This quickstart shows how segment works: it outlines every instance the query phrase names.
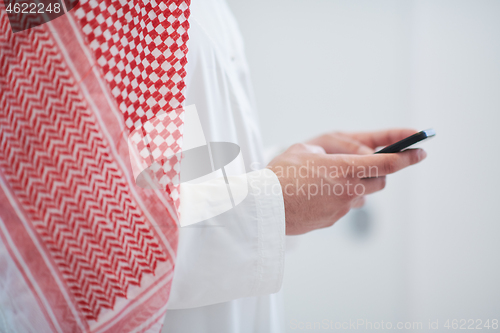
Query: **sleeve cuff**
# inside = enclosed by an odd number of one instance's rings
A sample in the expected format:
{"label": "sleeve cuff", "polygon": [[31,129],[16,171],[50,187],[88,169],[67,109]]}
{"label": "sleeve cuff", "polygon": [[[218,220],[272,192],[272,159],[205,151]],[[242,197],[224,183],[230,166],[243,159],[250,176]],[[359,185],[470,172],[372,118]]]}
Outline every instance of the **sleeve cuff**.
{"label": "sleeve cuff", "polygon": [[270,169],[263,169],[249,174],[250,194],[254,196],[256,204],[258,217],[258,253],[257,276],[255,285],[252,294],[256,295],[271,294],[279,291],[282,284],[284,268],[285,244],[285,219],[284,204],[281,186],[277,177]]}
{"label": "sleeve cuff", "polygon": [[[251,172],[245,175],[248,186],[248,196],[236,208],[202,222],[180,228],[176,265],[168,307],[170,309],[183,309],[204,306],[233,300],[239,298],[270,294],[280,291],[283,277],[285,248],[285,217],[283,197],[280,184],[275,174],[271,170],[265,169]],[[184,197],[185,201],[192,199]],[[196,207],[194,201],[192,207]]]}

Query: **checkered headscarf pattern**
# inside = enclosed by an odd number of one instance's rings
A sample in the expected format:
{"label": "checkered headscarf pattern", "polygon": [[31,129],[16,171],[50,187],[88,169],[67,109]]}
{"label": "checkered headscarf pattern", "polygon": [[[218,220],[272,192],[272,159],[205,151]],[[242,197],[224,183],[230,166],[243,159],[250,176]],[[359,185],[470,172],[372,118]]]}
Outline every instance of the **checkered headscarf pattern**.
{"label": "checkered headscarf pattern", "polygon": [[[188,24],[190,0],[175,0],[167,1],[147,0],[81,0],[80,5],[74,14],[79,21],[90,47],[93,51],[97,63],[100,67],[119,108],[123,114],[125,123],[132,133],[135,129],[149,136],[148,149],[153,155],[164,155],[171,151],[175,154],[181,151],[180,143],[182,139],[182,118],[177,116],[181,113],[180,109],[185,99],[184,95],[187,57]],[[164,180],[174,178],[173,171],[180,173],[179,160],[175,158],[164,160],[164,169],[168,169],[169,174]],[[152,133],[149,129],[157,126],[155,117],[162,113],[177,115],[164,118],[159,122],[166,129]],[[176,207],[178,207],[178,191],[172,191],[176,186],[165,184],[167,190],[170,194]]]}
{"label": "checkered headscarf pattern", "polygon": [[166,190],[170,195],[178,212],[180,203],[179,199],[180,195],[179,189],[180,179],[180,163],[182,155],[182,132],[184,121],[184,109],[180,108],[167,113],[161,112],[151,119],[147,120],[141,128],[135,129],[129,134],[129,148],[134,150],[141,160],[143,170],[153,171],[149,173],[153,178],[155,188],[160,188]]}
{"label": "checkered headscarf pattern", "polygon": [[[179,177],[183,122],[184,83],[188,34],[189,0],[81,0],[74,10],[53,22],[15,33],[11,31],[5,6],[0,5],[0,177],[7,184],[0,189],[0,243],[6,246],[10,262],[19,268],[19,293],[32,295],[33,299],[20,300],[15,310],[35,328],[41,321],[39,315],[44,316],[49,326],[44,329],[56,332],[159,332],[166,308],[175,262],[175,249],[179,236],[174,217],[163,199],[144,191],[135,191],[125,175],[130,170],[121,163],[121,156],[113,147],[107,136],[116,137],[120,131],[113,118],[103,119],[108,102],[98,103],[107,92],[113,96],[124,117],[124,122],[131,132],[138,131],[143,135],[137,144],[145,144],[147,148],[141,158],[162,162],[154,171],[159,183],[165,186],[177,208],[180,201],[176,182]],[[85,81],[83,69],[99,67],[108,87],[99,86],[100,75],[87,71],[89,80]],[[93,53],[94,59],[73,56],[88,49]]]}

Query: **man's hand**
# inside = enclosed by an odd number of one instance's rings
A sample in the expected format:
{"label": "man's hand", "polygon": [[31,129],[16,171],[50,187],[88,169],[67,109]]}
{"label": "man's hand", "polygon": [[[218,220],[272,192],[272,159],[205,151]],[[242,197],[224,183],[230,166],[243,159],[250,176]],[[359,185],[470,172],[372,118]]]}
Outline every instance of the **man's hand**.
{"label": "man's hand", "polygon": [[371,132],[348,133],[336,132],[325,134],[306,142],[309,144],[320,146],[324,149],[327,154],[373,154],[375,149],[378,147],[390,145],[418,132],[412,129],[394,129],[392,130],[386,130]]}
{"label": "man's hand", "polygon": [[415,130],[390,130],[378,132],[345,134],[337,133],[323,135],[310,141],[306,144],[295,144],[271,161],[267,167],[277,175],[282,188],[285,205],[286,227],[286,234],[293,235],[305,233],[316,229],[330,226],[348,212],[352,208],[362,206],[364,199],[364,195],[382,190],[385,186],[385,176],[417,163],[424,159],[426,155],[422,149],[415,149],[393,154],[372,154],[374,149],[379,146],[389,145],[415,133]]}

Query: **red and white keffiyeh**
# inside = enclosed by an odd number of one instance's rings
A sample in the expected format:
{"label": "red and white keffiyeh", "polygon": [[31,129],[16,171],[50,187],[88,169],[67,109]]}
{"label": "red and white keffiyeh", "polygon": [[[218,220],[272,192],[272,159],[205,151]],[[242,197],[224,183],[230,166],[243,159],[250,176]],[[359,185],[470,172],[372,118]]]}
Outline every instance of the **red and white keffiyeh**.
{"label": "red and white keffiyeh", "polygon": [[[53,332],[159,332],[166,309],[173,272],[178,233],[177,212],[179,204],[178,180],[181,162],[173,155],[180,152],[182,136],[182,110],[188,34],[189,0],[82,0],[70,13],[39,26],[13,34],[3,3],[0,10],[0,238],[23,279],[23,283],[37,302],[23,304],[32,311],[42,313]],[[163,161],[160,179],[166,191],[153,191],[136,186],[131,167],[126,139],[133,131],[142,133],[143,137],[135,142],[144,153],[142,157]]]}

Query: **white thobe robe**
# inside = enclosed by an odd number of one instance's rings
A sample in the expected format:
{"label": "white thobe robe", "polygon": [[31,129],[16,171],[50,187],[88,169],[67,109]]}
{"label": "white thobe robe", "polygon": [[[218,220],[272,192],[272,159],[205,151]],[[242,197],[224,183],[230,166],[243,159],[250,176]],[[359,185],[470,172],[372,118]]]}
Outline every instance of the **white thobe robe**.
{"label": "white thobe robe", "polygon": [[[235,142],[241,149],[250,185],[248,197],[235,208],[204,222],[181,228],[174,278],[167,313],[162,332],[185,333],[212,333],[283,332],[283,309],[280,291],[283,276],[285,248],[285,220],[283,199],[278,179],[271,171],[263,168],[263,148],[260,140],[256,113],[242,39],[237,24],[224,0],[193,0],[191,6],[189,51],[188,55],[186,105],[196,105],[207,142]],[[181,205],[190,205],[189,198],[182,197]]]}

